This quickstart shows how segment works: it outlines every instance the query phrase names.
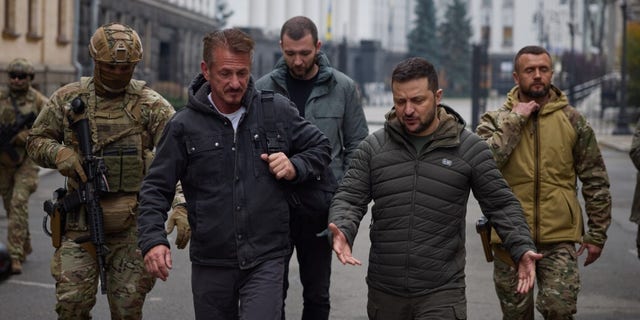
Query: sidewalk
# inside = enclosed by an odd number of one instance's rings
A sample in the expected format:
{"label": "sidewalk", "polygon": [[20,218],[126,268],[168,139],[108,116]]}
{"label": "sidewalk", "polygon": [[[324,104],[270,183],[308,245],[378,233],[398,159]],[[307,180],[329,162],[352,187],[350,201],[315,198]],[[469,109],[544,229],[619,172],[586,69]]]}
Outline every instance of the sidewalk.
{"label": "sidewalk", "polygon": [[597,136],[599,144],[602,148],[608,148],[617,151],[627,153],[630,151],[631,143],[633,135],[614,135],[610,134],[602,135],[602,134]]}

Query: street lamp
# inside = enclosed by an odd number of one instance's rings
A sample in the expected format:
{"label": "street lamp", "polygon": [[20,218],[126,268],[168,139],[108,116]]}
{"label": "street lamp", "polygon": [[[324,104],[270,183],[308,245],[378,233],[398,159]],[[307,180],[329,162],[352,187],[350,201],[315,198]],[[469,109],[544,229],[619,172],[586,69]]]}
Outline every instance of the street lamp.
{"label": "street lamp", "polygon": [[621,72],[620,99],[620,107],[615,128],[613,132],[614,135],[630,135],[631,131],[628,124],[628,118],[626,110],[626,92],[627,88],[626,79],[626,53],[627,41],[626,37],[627,21],[627,1],[623,0],[620,6],[622,11],[622,19],[623,23],[622,34]]}

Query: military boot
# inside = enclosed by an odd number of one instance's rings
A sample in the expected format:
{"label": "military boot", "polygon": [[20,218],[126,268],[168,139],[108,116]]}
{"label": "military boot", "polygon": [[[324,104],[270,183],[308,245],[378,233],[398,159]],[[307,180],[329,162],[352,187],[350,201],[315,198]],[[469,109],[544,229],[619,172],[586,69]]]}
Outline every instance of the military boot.
{"label": "military boot", "polygon": [[22,266],[21,262],[17,259],[12,259],[11,268],[11,273],[14,274],[21,274],[22,272]]}

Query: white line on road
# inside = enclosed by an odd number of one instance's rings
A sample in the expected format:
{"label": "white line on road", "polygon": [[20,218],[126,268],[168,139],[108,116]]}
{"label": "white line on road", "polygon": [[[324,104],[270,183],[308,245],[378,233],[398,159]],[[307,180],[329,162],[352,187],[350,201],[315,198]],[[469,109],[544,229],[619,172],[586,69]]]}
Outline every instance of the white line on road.
{"label": "white line on road", "polygon": [[19,285],[30,286],[40,287],[49,289],[53,289],[55,288],[55,284],[43,283],[27,281],[13,280],[12,279],[7,281],[7,282],[17,284]]}

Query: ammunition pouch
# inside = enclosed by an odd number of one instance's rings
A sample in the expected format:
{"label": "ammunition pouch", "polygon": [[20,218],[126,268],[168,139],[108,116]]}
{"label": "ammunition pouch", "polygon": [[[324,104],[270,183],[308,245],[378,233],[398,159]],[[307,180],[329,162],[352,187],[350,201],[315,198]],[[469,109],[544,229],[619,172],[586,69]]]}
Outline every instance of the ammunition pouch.
{"label": "ammunition pouch", "polygon": [[99,198],[103,213],[104,234],[109,234],[122,232],[126,230],[135,223],[137,208],[137,195],[134,193],[120,193],[116,194],[106,194]]}
{"label": "ammunition pouch", "polygon": [[[77,238],[66,233],[83,234],[88,231],[87,221],[85,208],[81,203],[76,193],[72,192],[66,196],[66,189],[60,187],[54,194],[58,195],[57,201],[47,200],[44,204],[44,209],[47,214],[44,218],[43,223],[43,228],[46,234],[50,235],[52,239],[52,243],[55,248],[59,248],[63,237]],[[104,233],[107,234],[119,233],[129,229],[135,223],[137,208],[137,195],[134,193],[104,193],[101,197],[100,201],[103,212],[103,217]]]}
{"label": "ammunition pouch", "polygon": [[146,165],[144,161],[143,156],[136,147],[123,147],[119,148],[109,148],[103,151],[102,156],[108,172],[106,175],[110,191],[113,192],[138,192],[140,188]]}

